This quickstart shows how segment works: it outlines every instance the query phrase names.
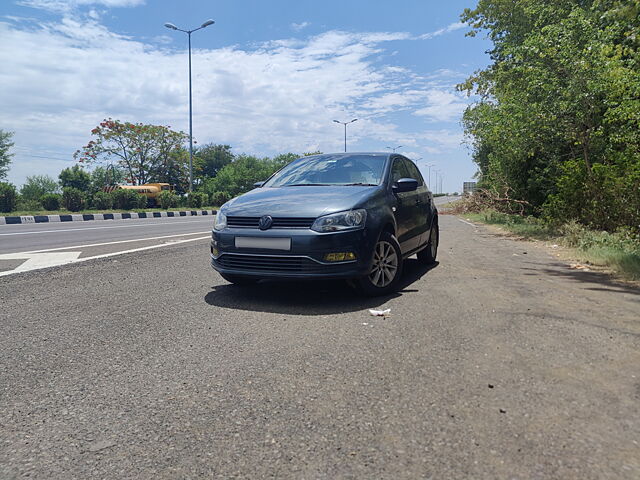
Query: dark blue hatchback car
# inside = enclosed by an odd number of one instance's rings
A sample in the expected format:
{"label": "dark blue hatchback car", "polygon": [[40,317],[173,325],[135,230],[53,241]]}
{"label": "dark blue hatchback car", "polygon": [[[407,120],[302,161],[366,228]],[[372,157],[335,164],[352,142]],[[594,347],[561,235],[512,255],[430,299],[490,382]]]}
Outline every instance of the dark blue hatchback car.
{"label": "dark blue hatchback car", "polygon": [[224,204],[217,214],[212,232],[211,265],[229,282],[243,284],[265,279],[316,279],[345,278],[366,295],[381,295],[389,293],[397,287],[402,271],[403,259],[417,253],[418,259],[426,263],[435,263],[439,239],[438,218],[432,195],[415,164],[401,155],[385,153],[343,153],[303,157],[290,163],[254,189]]}

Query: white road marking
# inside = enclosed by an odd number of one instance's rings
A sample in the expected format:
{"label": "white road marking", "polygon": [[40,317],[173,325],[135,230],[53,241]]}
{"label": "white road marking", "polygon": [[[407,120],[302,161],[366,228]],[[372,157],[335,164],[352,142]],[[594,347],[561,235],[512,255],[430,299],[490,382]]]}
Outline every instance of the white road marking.
{"label": "white road marking", "polygon": [[82,245],[78,245],[63,247],[46,249],[26,252],[20,252],[26,254],[40,253],[74,249],[81,249],[100,246],[111,245],[144,241],[148,241],[169,238],[202,234],[209,233],[207,230],[202,232],[196,232],[161,236],[140,238],[136,239],[117,241]]}
{"label": "white road marking", "polygon": [[[118,225],[95,227],[76,228],[52,230],[43,230],[23,232],[0,233],[0,236],[25,235],[28,234],[56,233],[60,233],[72,231],[80,231],[102,229],[129,228],[139,226],[148,226],[165,225],[169,224],[176,225],[176,222],[153,222],[153,223]],[[206,218],[198,216],[198,220],[194,219],[186,220],[180,223],[190,223],[200,221]],[[205,220],[211,220],[213,222],[214,215],[210,215],[212,217]]]}
{"label": "white road marking", "polygon": [[[177,240],[177,241],[132,249],[104,254],[89,257],[79,258],[68,258],[60,263],[52,264],[30,269],[29,270],[33,270],[50,267],[82,262],[95,259],[106,258],[124,254],[142,251],[189,242],[211,238],[209,236],[205,236],[192,239]],[[8,271],[0,272],[0,276],[6,276],[27,271],[27,270],[21,270],[15,269]],[[71,255],[80,252],[68,252],[66,253],[62,253],[59,255]],[[21,254],[5,254],[11,256],[17,256]],[[0,260],[2,260],[5,255],[1,255]],[[26,255],[22,254],[22,258]],[[58,258],[62,260],[62,256]],[[45,254],[48,255],[55,255],[53,254]]]}
{"label": "white road marking", "polygon": [[474,227],[474,228],[477,227],[476,225],[467,221],[463,220],[459,218],[456,219],[460,221],[461,221],[461,222]]}
{"label": "white road marking", "polygon": [[14,273],[32,270],[40,269],[72,262],[78,258],[81,252],[77,251],[76,252],[44,253],[35,254],[26,252],[20,253],[4,254],[0,255],[0,260],[15,260],[26,259],[26,261],[11,271]]}

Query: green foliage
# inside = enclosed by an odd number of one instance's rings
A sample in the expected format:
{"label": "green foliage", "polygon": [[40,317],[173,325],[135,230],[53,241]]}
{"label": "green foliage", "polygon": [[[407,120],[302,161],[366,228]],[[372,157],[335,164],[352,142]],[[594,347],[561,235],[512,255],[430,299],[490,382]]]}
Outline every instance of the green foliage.
{"label": "green foliage", "polygon": [[527,203],[527,211],[560,222],[573,219],[596,228],[612,230],[621,225],[633,225],[640,231],[640,209],[638,200],[640,161],[640,73],[638,1],[602,0],[542,2],[535,0],[502,1],[480,0],[474,10],[466,9],[462,17],[472,28],[471,36],[485,30],[493,44],[490,54],[492,64],[484,70],[477,72],[458,88],[480,96],[480,101],[466,110],[463,121],[480,173],[480,186]]}
{"label": "green foliage", "polygon": [[136,208],[141,209],[146,209],[149,203],[149,200],[147,196],[143,194],[138,194],[137,203]]}
{"label": "green foliage", "polygon": [[208,202],[209,198],[207,194],[203,192],[190,192],[187,197],[187,206],[193,208],[199,208],[206,205]]}
{"label": "green foliage", "polygon": [[220,207],[221,206],[225,203],[230,200],[231,197],[226,193],[224,192],[219,191],[212,193],[210,196],[210,202],[209,202],[211,205]]}
{"label": "green foliage", "polygon": [[215,177],[222,168],[234,160],[234,156],[229,145],[211,144],[207,144],[197,148],[194,152],[194,171],[197,177],[201,179],[208,177]]}
{"label": "green foliage", "polygon": [[97,191],[97,192],[93,194],[91,204],[92,208],[99,210],[109,210],[113,208],[113,198],[112,194],[105,192],[101,191]]}
{"label": "green foliage", "polygon": [[138,208],[139,203],[139,194],[135,190],[123,189],[117,189],[111,193],[113,201],[113,208],[118,209],[125,210],[129,210]]}
{"label": "green foliage", "polygon": [[13,154],[10,153],[10,149],[15,144],[11,140],[14,132],[8,132],[0,129],[0,181],[6,177]]}
{"label": "green foliage", "polygon": [[60,184],[63,189],[68,187],[75,188],[83,192],[89,192],[91,185],[91,176],[78,165],[75,165],[69,168],[63,169],[59,175]]}
{"label": "green foliage", "polygon": [[163,191],[158,195],[157,200],[161,208],[165,209],[174,208],[178,206],[178,196],[170,191]]}
{"label": "green foliage", "polygon": [[17,193],[15,187],[11,184],[3,182],[0,182],[0,212],[7,213],[14,211],[16,207]]}
{"label": "green foliage", "polygon": [[40,197],[40,203],[45,210],[50,211],[60,210],[61,198],[59,194],[53,193],[46,193]]}
{"label": "green foliage", "polygon": [[36,175],[32,176],[28,176],[20,191],[20,194],[23,199],[33,201],[40,201],[42,196],[46,194],[53,194],[59,192],[59,187],[57,181],[48,175]]}
{"label": "green foliage", "polygon": [[80,189],[73,187],[63,187],[62,204],[68,210],[74,212],[79,211],[84,208],[85,204],[85,197],[84,193]]}
{"label": "green foliage", "polygon": [[206,179],[201,189],[211,195],[217,192],[223,192],[232,198],[248,191],[254,188],[253,184],[257,182],[266,180],[275,172],[295,159],[300,157],[294,154],[284,154],[271,159],[267,158],[261,159],[248,155],[238,155],[235,160],[221,169],[215,178]]}
{"label": "green foliage", "polygon": [[106,186],[112,186],[124,183],[125,175],[123,170],[112,165],[109,165],[105,167],[97,166],[91,172],[91,192],[97,192]]}
{"label": "green foliage", "polygon": [[126,172],[125,181],[139,185],[151,182],[164,182],[176,184],[179,190],[185,180],[185,169],[188,162],[188,157],[185,153],[183,146],[188,137],[185,133],[173,131],[170,127],[117,121],[109,118],[100,123],[91,133],[95,139],[90,141],[81,149],[75,152],[74,156],[80,163],[91,164],[102,162],[109,163],[115,162],[117,166]]}

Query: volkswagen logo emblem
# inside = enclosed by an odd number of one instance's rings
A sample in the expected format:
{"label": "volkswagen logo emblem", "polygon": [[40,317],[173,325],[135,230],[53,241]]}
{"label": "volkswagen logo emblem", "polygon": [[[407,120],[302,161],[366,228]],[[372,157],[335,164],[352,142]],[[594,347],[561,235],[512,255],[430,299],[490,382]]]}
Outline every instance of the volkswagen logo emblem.
{"label": "volkswagen logo emblem", "polygon": [[270,229],[273,223],[273,220],[271,216],[265,215],[260,218],[259,221],[258,225],[260,230],[265,230]]}

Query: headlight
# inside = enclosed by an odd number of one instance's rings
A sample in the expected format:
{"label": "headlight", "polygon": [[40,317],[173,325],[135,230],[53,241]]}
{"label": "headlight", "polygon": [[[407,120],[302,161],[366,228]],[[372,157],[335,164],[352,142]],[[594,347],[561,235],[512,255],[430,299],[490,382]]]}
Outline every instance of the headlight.
{"label": "headlight", "polygon": [[213,228],[217,231],[221,231],[227,227],[227,218],[225,213],[221,210],[219,210],[216,215]]}
{"label": "headlight", "polygon": [[317,218],[311,227],[311,229],[320,233],[360,229],[364,228],[367,214],[366,210],[362,209],[345,211]]}

